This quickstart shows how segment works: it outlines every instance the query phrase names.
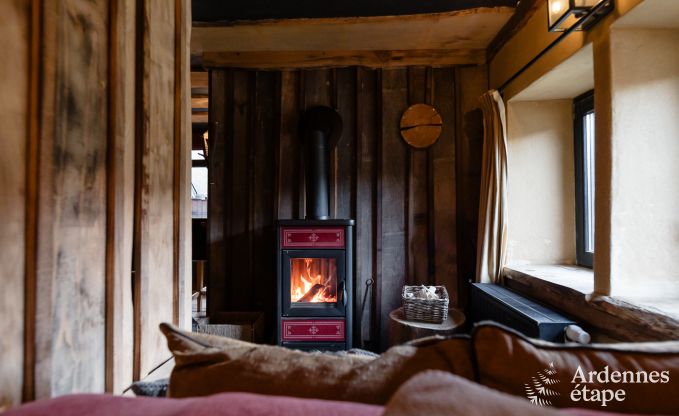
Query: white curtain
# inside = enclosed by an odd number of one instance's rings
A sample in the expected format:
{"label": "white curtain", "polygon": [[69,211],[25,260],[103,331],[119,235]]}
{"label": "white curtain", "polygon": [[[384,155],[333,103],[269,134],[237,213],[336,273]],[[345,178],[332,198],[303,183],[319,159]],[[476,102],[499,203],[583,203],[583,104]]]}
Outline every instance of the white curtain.
{"label": "white curtain", "polygon": [[505,107],[501,95],[495,90],[491,90],[482,95],[480,99],[483,113],[484,137],[481,171],[481,181],[477,249],[476,281],[484,283],[500,283],[502,269],[505,264],[507,237],[507,160],[506,121]]}

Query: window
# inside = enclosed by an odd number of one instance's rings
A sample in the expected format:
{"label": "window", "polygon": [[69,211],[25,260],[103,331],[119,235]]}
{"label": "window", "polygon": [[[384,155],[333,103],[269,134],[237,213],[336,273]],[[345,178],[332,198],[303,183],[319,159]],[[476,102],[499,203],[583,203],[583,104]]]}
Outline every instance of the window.
{"label": "window", "polygon": [[574,101],[574,133],[576,196],[576,261],[579,266],[593,267],[594,245],[594,180],[595,166],[594,162],[595,140],[595,119],[593,90],[578,97]]}
{"label": "window", "polygon": [[191,191],[192,207],[192,218],[207,218],[208,177],[207,170],[207,162],[205,159],[202,151],[192,150],[192,175],[191,179],[192,185]]}

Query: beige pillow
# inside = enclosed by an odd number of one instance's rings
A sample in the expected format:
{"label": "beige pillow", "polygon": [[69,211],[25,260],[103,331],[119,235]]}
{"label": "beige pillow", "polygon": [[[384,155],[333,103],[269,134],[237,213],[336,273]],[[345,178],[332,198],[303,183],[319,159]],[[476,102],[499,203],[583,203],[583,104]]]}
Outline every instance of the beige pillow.
{"label": "beige pillow", "polygon": [[561,413],[552,408],[536,406],[523,399],[496,391],[454,375],[438,371],[426,371],[415,376],[401,386],[388,402],[383,416],[410,416],[415,415],[438,416],[486,416],[490,415],[543,416],[557,415]]}
{"label": "beige pillow", "polygon": [[430,369],[444,370],[471,379],[474,375],[471,360],[470,342],[468,337],[429,341],[420,346],[406,345],[393,347],[377,358],[358,356],[338,356],[297,351],[275,346],[259,345],[217,336],[182,331],[168,324],[161,324],[160,328],[167,338],[168,346],[175,358],[175,367],[171,375],[168,396],[173,397],[201,396],[230,391],[380,404],[384,404],[400,385],[417,373]]}
{"label": "beige pillow", "polygon": [[[475,327],[472,338],[480,383],[494,389],[560,407],[596,409],[600,411],[651,414],[679,414],[679,342],[582,345],[576,344],[558,344],[531,339],[502,326],[485,324]],[[590,372],[595,372],[592,376],[590,383]]]}

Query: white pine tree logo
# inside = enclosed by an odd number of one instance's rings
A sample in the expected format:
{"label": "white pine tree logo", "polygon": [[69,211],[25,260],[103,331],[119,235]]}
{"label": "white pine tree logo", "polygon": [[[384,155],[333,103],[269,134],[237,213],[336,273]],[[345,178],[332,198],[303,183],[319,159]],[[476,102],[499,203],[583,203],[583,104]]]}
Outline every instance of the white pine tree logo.
{"label": "white pine tree logo", "polygon": [[524,383],[527,398],[534,404],[540,406],[551,406],[552,404],[550,398],[561,394],[549,387],[554,385],[560,382],[555,376],[557,372],[552,361],[547,368],[538,372],[536,376],[531,378],[531,383]]}

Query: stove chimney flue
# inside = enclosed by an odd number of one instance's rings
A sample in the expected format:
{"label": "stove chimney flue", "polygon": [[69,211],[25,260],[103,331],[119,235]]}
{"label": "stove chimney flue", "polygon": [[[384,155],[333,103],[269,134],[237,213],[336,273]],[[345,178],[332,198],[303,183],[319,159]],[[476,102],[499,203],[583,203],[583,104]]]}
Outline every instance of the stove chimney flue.
{"label": "stove chimney flue", "polygon": [[306,219],[318,219],[322,220],[329,219],[328,196],[328,174],[329,154],[341,135],[342,125],[341,117],[333,108],[322,106],[307,109],[300,120],[300,134],[304,147],[304,154],[306,193]]}

